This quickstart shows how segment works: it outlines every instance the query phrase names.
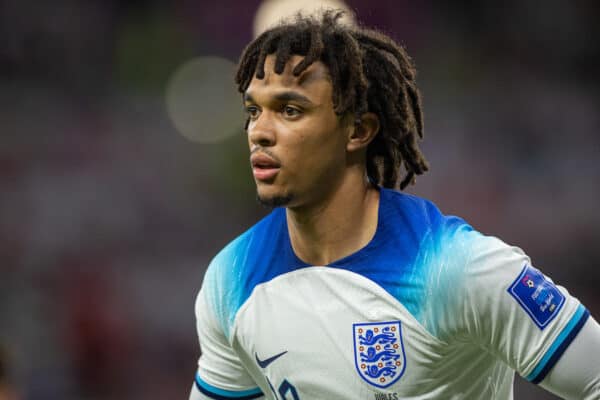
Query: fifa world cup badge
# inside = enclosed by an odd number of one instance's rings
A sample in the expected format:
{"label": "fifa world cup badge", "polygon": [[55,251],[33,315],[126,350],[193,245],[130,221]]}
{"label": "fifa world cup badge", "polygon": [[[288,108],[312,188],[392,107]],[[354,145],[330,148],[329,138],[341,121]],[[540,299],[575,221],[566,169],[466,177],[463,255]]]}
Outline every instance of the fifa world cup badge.
{"label": "fifa world cup badge", "polygon": [[386,388],[397,382],[404,372],[406,367],[406,360],[402,338],[401,321],[390,321],[388,322],[366,323],[359,323],[353,324],[355,366],[360,377],[370,384],[379,388]]}
{"label": "fifa world cup badge", "polygon": [[517,301],[538,327],[542,330],[555,318],[565,301],[565,297],[557,287],[538,270],[527,264],[526,264],[519,275],[508,289],[509,294]]}

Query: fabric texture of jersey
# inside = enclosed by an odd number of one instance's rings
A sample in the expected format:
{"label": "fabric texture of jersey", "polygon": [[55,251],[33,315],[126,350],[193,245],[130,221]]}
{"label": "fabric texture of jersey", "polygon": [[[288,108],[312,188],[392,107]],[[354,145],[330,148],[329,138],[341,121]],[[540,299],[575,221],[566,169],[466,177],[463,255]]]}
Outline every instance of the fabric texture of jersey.
{"label": "fabric texture of jersey", "polygon": [[482,235],[459,218],[445,216],[431,203],[420,198],[381,188],[376,234],[365,247],[351,255],[325,266],[309,266],[295,255],[290,242],[284,209],[277,209],[223,249],[211,262],[196,302],[197,326],[202,351],[192,398],[354,399],[434,399],[439,398],[512,399],[513,371],[536,383],[541,381],[582,327],[589,314],[578,301],[532,266],[528,257],[518,248],[509,246],[496,238]]}

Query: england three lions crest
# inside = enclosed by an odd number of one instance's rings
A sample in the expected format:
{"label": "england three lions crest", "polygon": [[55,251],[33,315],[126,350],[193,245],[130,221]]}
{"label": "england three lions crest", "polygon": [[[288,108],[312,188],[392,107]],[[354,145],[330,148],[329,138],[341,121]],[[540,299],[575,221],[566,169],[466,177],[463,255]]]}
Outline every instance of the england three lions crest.
{"label": "england three lions crest", "polygon": [[392,321],[388,322],[366,323],[359,323],[353,324],[355,365],[359,375],[367,382],[372,385],[381,388],[385,388],[390,386],[396,382],[404,373],[406,365],[406,360],[402,338],[401,325],[400,321]]}

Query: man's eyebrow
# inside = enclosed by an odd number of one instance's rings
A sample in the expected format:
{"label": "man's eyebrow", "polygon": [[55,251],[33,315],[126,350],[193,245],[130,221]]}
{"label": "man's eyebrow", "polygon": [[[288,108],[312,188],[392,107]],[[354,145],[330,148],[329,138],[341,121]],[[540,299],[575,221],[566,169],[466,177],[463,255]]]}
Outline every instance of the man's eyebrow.
{"label": "man's eyebrow", "polygon": [[298,102],[312,104],[312,101],[307,97],[297,92],[293,91],[284,91],[286,92],[277,93],[273,98],[281,102],[295,101]]}
{"label": "man's eyebrow", "polygon": [[[314,104],[309,98],[297,92],[293,91],[284,91],[273,95],[273,100],[280,102],[285,102],[294,101],[310,105]],[[245,102],[254,103],[255,101],[249,92],[244,92],[243,98]]]}
{"label": "man's eyebrow", "polygon": [[[272,99],[281,103],[284,103],[290,101],[296,101],[300,103],[309,104],[309,105],[314,104],[309,98],[299,93],[292,90],[288,90],[286,91],[277,93],[273,95]],[[249,92],[245,92],[243,98],[244,96],[244,102],[251,103],[257,103]]]}
{"label": "man's eyebrow", "polygon": [[246,102],[255,103],[254,99],[252,97],[249,93],[245,92],[244,91],[243,97],[243,101]]}

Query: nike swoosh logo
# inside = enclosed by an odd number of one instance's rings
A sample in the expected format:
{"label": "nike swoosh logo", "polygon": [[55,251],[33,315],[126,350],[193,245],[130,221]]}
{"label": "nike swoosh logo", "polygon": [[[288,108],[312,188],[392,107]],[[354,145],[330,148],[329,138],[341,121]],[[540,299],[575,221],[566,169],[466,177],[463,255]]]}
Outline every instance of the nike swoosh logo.
{"label": "nike swoosh logo", "polygon": [[255,358],[258,364],[261,368],[265,368],[270,364],[280,357],[287,353],[287,351],[284,351],[280,353],[264,360],[260,360],[258,357],[257,353],[255,353]]}

